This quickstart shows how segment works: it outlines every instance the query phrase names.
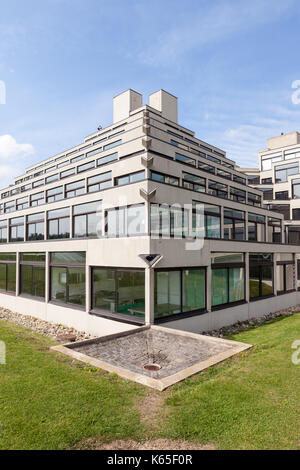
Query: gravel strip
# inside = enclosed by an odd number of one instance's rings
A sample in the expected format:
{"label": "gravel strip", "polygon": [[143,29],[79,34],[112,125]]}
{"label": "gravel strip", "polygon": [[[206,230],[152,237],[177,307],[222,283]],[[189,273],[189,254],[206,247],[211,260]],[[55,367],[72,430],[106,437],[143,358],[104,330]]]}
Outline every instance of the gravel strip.
{"label": "gravel strip", "polygon": [[220,328],[221,329],[202,332],[201,334],[209,336],[219,337],[222,338],[231,335],[239,333],[253,328],[256,328],[270,321],[279,317],[289,316],[300,312],[300,305],[296,305],[276,312],[270,313],[258,318],[254,317],[249,320],[236,323],[232,325]]}
{"label": "gravel strip", "polygon": [[0,308],[0,320],[5,320],[30,329],[48,337],[56,339],[57,335],[67,334],[71,334],[76,336],[76,341],[93,338],[93,336],[84,332],[75,330],[74,328],[70,328],[63,325],[45,321],[28,315],[24,315],[16,313],[4,308]]}

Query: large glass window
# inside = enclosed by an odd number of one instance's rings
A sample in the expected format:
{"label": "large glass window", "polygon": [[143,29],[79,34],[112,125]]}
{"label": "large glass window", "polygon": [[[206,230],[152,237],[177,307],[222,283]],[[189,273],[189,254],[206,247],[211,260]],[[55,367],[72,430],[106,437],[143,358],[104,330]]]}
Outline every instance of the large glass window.
{"label": "large glass window", "polygon": [[63,186],[59,186],[59,187],[54,188],[46,191],[46,199],[47,203],[49,203],[61,200],[64,196],[63,195]]}
{"label": "large glass window", "polygon": [[83,307],[85,306],[85,292],[86,288],[85,277],[85,252],[58,252],[51,254],[51,300],[77,305]]}
{"label": "large glass window", "polygon": [[193,232],[196,237],[203,238],[201,237],[212,238],[220,238],[221,234],[221,222],[220,207],[215,205],[205,203],[201,203],[197,201],[193,201],[193,222],[192,220]]}
{"label": "large glass window", "polygon": [[289,198],[289,192],[287,191],[278,191],[280,192],[275,192],[275,199],[278,200],[288,200]]}
{"label": "large glass window", "polygon": [[211,290],[211,297],[212,307],[215,307],[227,304],[243,301],[245,298],[245,278],[244,273],[245,269],[244,262],[244,257],[242,253],[217,253],[212,255],[212,267]]}
{"label": "large glass window", "polygon": [[38,192],[40,193],[36,193],[30,196],[30,206],[33,207],[44,204],[45,202],[45,197],[44,192]]}
{"label": "large glass window", "polygon": [[224,239],[241,240],[245,240],[245,213],[242,211],[238,211],[230,209],[224,208]]}
{"label": "large glass window", "polygon": [[0,290],[5,292],[16,293],[16,253],[0,253]]}
{"label": "large glass window", "polygon": [[184,188],[190,189],[199,192],[206,192],[206,179],[197,175],[193,175],[189,173],[183,172],[183,181],[182,183]]}
{"label": "large glass window", "polygon": [[231,187],[230,190],[230,199],[238,202],[242,202],[242,203],[246,202],[246,192],[242,190],[235,188]]}
{"label": "large glass window", "polygon": [[112,172],[110,171],[94,176],[88,178],[88,192],[96,192],[108,188],[112,186]]}
{"label": "large glass window", "polygon": [[258,241],[262,242],[265,241],[265,217],[261,215],[250,213],[248,213],[248,240],[254,241]]}
{"label": "large glass window", "polygon": [[89,237],[93,237],[100,236],[102,233],[101,220],[102,222],[102,216],[101,207],[102,209],[101,201],[97,201],[84,204],[77,205],[73,207],[73,237],[76,238]]}
{"label": "large glass window", "polygon": [[290,205],[288,204],[270,204],[269,206],[268,204],[268,209],[274,212],[277,212],[283,215],[284,215],[284,220],[290,220]]}
{"label": "large glass window", "polygon": [[272,254],[264,254],[256,253],[249,255],[249,278],[250,300],[253,299],[268,296],[273,294],[273,261]]}
{"label": "large glass window", "polygon": [[253,193],[248,192],[248,201],[247,199],[248,204],[253,206],[260,207],[261,205],[261,196]]}
{"label": "large glass window", "polygon": [[115,185],[117,186],[121,186],[127,184],[134,183],[143,180],[145,177],[145,170],[133,173],[115,178]]}
{"label": "large glass window", "polygon": [[159,173],[155,171],[151,171],[151,179],[155,181],[173,185],[178,186],[179,186],[179,178],[168,175],[161,173]]}
{"label": "large glass window", "polygon": [[14,218],[10,219],[10,242],[15,242],[24,241],[24,217],[17,217],[19,218]]}
{"label": "large glass window", "polygon": [[44,238],[44,213],[38,213],[31,215],[27,216],[27,241],[39,240],[43,240]]}
{"label": "large glass window", "polygon": [[92,291],[92,308],[96,310],[101,310],[115,314],[125,315],[143,319],[145,315],[145,272],[136,270],[113,269],[93,268],[92,275],[93,288]]}
{"label": "large glass window", "polygon": [[70,238],[70,212],[69,208],[62,208],[64,209],[59,209],[51,211],[48,211],[47,218],[48,222],[48,239]]}
{"label": "large glass window", "polygon": [[41,253],[21,253],[20,264],[21,275],[20,282],[20,293],[36,297],[45,298],[45,254]]}
{"label": "large glass window", "polygon": [[275,167],[275,182],[277,183],[284,182],[288,181],[288,177],[299,173],[299,166],[298,161],[294,163],[282,165],[279,165]]}
{"label": "large glass window", "polygon": [[85,180],[80,180],[75,182],[67,184],[66,183],[65,190],[65,197],[68,198],[69,198],[82,195],[85,194]]}
{"label": "large glass window", "polygon": [[214,196],[223,198],[227,199],[228,197],[228,186],[214,181],[209,180],[208,183],[208,194],[210,194]]}
{"label": "large glass window", "polygon": [[196,160],[185,155],[179,154],[180,153],[175,153],[175,160],[180,161],[178,162],[184,163],[191,166],[196,166]]}
{"label": "large glass window", "polygon": [[0,222],[0,243],[7,243],[7,221],[5,220],[1,221]]}
{"label": "large glass window", "polygon": [[131,206],[111,209],[106,211],[105,216],[105,231],[106,235],[111,237],[128,236],[133,236],[145,233],[145,221],[144,204],[139,204]]}
{"label": "large glass window", "polygon": [[180,269],[155,271],[155,293],[154,302],[155,318],[158,319],[181,313],[204,311],[206,304],[206,295],[205,268],[191,268],[187,269],[181,268]]}
{"label": "large glass window", "polygon": [[288,292],[294,290],[294,262],[292,259],[288,261],[281,261],[277,262],[277,292],[278,294]]}
{"label": "large glass window", "polygon": [[277,243],[281,243],[282,239],[281,238],[281,220],[273,217],[269,217],[268,220],[268,241],[270,242]]}

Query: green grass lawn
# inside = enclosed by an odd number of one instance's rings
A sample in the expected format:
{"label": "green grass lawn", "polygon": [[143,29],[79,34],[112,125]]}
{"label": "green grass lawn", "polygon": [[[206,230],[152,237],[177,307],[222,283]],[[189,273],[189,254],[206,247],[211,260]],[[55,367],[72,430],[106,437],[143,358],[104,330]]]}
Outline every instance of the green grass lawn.
{"label": "green grass lawn", "polygon": [[68,448],[89,437],[97,437],[101,440],[128,439],[142,440],[150,436],[194,440],[203,443],[213,443],[217,448],[250,449],[292,449],[300,447],[300,422],[299,417],[300,389],[300,367],[291,363],[291,344],[296,339],[300,339],[300,315],[296,314],[237,335],[233,339],[255,344],[253,349],[192,377],[164,392],[165,402],[161,414],[161,424],[155,432],[141,423],[137,405],[144,399],[146,393],[156,393],[137,384],[123,380],[111,374],[93,369],[48,349],[55,342],[37,334],[0,320],[0,339],[7,343],[7,365],[0,365],[0,449],[59,449]]}

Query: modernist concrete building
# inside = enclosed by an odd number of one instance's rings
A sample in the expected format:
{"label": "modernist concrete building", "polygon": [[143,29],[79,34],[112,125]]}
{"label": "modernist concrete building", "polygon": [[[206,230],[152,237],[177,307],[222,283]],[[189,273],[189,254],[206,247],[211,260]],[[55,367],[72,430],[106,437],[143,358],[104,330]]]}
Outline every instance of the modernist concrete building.
{"label": "modernist concrete building", "polygon": [[113,124],[90,135],[76,146],[31,167],[11,185],[1,191],[0,224],[0,304],[15,311],[74,327],[98,335],[124,331],[144,324],[161,323],[169,327],[198,332],[218,327],[300,303],[295,274],[295,264],[298,247],[284,242],[283,214],[263,208],[261,191],[248,185],[246,176],[223,151],[195,137],[194,133],[177,123],[177,98],[162,90],[149,96],[149,105],[144,105],[140,93],[129,90],[114,98],[114,115]]}
{"label": "modernist concrete building", "polygon": [[284,215],[285,239],[289,244],[300,244],[300,171],[299,167],[300,157],[300,135],[297,131],[282,135],[268,139],[266,149],[259,151],[258,156],[258,160],[259,168],[242,168],[241,170],[248,175],[248,183],[263,192],[264,205],[269,209],[280,213]]}

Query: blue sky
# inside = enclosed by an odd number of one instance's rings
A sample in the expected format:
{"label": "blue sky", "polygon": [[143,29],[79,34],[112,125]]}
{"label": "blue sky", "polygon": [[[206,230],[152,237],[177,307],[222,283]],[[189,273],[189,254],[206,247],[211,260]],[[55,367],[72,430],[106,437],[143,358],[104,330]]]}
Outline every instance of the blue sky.
{"label": "blue sky", "polygon": [[282,133],[300,129],[300,106],[292,103],[292,82],[300,79],[299,53],[300,25],[300,3],[295,0],[209,1],[201,0],[77,0],[12,0],[1,3],[0,30],[0,81],[6,86],[6,104],[0,104],[0,186],[4,187],[31,164],[51,156],[80,142],[100,124],[109,125],[112,120],[112,97],[130,87],[144,94],[144,104],[152,91],[162,88],[179,97],[179,123],[195,131],[198,137],[223,149],[242,166],[255,166],[257,157],[257,150],[266,147],[266,138]]}

